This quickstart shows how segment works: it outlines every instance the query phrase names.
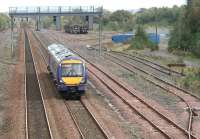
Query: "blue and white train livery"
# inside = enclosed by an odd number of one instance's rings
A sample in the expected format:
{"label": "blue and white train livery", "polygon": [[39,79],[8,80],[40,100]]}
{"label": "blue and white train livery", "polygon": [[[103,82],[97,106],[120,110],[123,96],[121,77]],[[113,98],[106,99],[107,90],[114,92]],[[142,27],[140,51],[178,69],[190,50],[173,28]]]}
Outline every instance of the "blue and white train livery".
{"label": "blue and white train livery", "polygon": [[49,58],[48,63],[48,67],[47,67],[50,73],[52,74],[57,86],[57,89],[61,92],[63,92],[70,95],[71,94],[79,95],[80,96],[84,93],[86,89],[87,79],[87,73],[86,68],[85,61],[78,56],[73,53],[68,49],[64,46],[60,44],[52,44],[48,46]]}

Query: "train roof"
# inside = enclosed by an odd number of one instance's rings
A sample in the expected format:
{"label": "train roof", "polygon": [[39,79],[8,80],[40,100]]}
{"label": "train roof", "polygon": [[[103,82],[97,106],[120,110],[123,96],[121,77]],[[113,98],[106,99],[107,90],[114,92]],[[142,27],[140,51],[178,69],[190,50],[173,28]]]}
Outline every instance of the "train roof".
{"label": "train roof", "polygon": [[49,45],[48,48],[49,53],[54,56],[57,61],[61,61],[65,59],[78,59],[76,60],[80,59],[80,60],[82,59],[73,53],[63,45],[61,44],[54,44],[56,43]]}

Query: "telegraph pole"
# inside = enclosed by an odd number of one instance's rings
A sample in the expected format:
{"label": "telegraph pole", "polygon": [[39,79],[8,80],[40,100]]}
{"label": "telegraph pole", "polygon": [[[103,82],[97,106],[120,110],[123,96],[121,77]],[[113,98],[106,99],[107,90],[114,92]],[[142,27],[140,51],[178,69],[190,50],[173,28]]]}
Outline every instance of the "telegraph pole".
{"label": "telegraph pole", "polygon": [[13,16],[11,16],[11,57],[15,56],[14,55],[13,50],[13,33],[14,23],[13,19],[14,21]]}
{"label": "telegraph pole", "polygon": [[99,56],[103,55],[102,54],[102,17],[103,7],[101,7],[101,13],[99,17]]}
{"label": "telegraph pole", "polygon": [[155,7],[155,20],[156,32],[156,44],[158,47],[158,29],[157,16],[157,7]]}

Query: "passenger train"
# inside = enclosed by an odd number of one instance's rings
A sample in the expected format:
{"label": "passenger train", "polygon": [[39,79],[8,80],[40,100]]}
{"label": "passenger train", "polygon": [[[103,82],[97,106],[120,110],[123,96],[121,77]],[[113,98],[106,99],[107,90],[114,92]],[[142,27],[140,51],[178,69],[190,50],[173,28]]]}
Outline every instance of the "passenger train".
{"label": "passenger train", "polygon": [[79,97],[85,93],[87,82],[87,74],[85,61],[78,56],[73,53],[68,49],[64,46],[60,44],[52,44],[48,46],[48,51],[49,55],[48,62],[48,66],[47,68],[52,76],[56,84],[58,91],[65,93],[65,96],[68,96],[75,95]]}

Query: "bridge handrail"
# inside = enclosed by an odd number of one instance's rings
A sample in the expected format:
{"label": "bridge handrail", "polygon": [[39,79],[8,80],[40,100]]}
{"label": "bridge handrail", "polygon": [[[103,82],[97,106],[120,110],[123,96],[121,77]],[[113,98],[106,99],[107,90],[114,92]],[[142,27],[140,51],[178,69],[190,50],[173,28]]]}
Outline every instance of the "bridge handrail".
{"label": "bridge handrail", "polygon": [[45,7],[9,7],[9,14],[26,13],[78,13],[82,12],[89,13],[102,13],[103,8],[102,7],[90,6],[47,6]]}

